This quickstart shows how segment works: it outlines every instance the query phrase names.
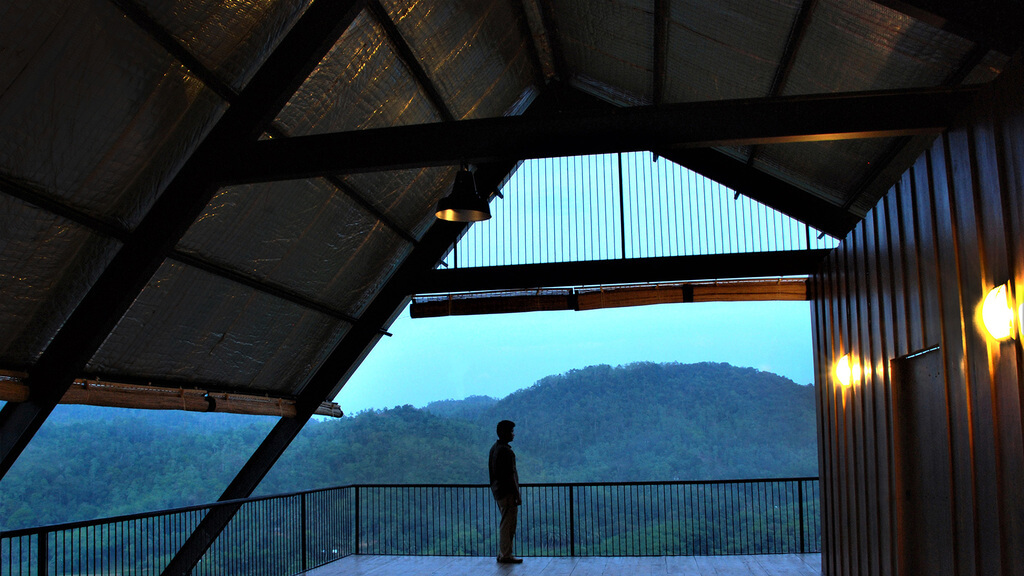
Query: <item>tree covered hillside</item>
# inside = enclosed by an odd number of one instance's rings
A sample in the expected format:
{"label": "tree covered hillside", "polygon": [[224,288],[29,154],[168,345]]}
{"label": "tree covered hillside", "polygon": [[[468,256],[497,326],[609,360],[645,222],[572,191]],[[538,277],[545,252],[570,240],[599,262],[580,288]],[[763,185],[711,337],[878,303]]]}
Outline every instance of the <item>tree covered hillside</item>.
{"label": "tree covered hillside", "polygon": [[544,378],[535,385],[504,398],[481,417],[487,422],[506,417],[517,422],[516,451],[531,464],[529,478],[547,481],[603,481],[721,479],[817,475],[816,429],[813,387],[798,385],[773,373],[715,363],[683,364],[637,363],[623,367],[596,366]]}
{"label": "tree covered hillside", "polygon": [[[619,367],[594,366],[546,378],[501,400],[479,396],[433,403],[422,409],[407,406],[361,413],[340,419],[310,422],[258,488],[261,495],[356,483],[486,483],[486,451],[494,440],[494,425],[503,418],[517,422],[515,447],[522,482],[542,482],[751,478],[818,475],[813,389],[767,372],[721,364],[637,364]],[[62,407],[60,416],[47,423],[0,485],[0,530],[173,507],[215,500],[272,426],[275,419],[187,413]]]}

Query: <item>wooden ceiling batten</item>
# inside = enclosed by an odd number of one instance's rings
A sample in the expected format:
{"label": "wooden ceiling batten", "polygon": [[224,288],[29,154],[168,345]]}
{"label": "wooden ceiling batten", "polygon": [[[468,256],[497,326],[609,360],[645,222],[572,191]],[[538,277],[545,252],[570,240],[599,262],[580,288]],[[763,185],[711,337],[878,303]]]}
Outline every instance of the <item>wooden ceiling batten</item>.
{"label": "wooden ceiling batten", "polygon": [[[129,384],[97,380],[76,379],[61,399],[60,404],[68,404],[151,410],[173,410],[197,412],[214,412],[294,418],[296,414],[295,400],[286,398],[206,391],[202,389],[170,388]],[[23,382],[27,374],[0,370],[0,401],[13,402],[25,402],[30,396],[30,387]],[[344,415],[338,403],[323,401],[314,414],[339,418]]]}
{"label": "wooden ceiling batten", "polygon": [[674,303],[776,301],[805,301],[809,299],[806,278],[779,278],[775,279],[751,279],[686,283],[650,284],[509,291],[469,293],[414,297],[410,307],[411,318],[514,313],[544,311],[577,311]]}

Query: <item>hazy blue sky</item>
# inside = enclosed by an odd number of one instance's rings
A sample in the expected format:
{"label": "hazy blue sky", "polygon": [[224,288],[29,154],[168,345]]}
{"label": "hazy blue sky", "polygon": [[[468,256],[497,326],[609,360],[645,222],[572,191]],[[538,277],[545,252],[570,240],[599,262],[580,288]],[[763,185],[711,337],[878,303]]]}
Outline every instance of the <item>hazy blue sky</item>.
{"label": "hazy blue sky", "polygon": [[474,394],[500,397],[529,386],[545,376],[597,364],[621,365],[639,361],[691,363],[705,361],[723,362],[778,373],[804,385],[814,382],[809,302],[746,302],[742,303],[686,303],[586,311],[543,312],[420,319],[410,319],[407,311],[390,327],[394,337],[382,339],[336,398],[346,414],[407,404],[422,406],[433,400],[460,399]]}
{"label": "hazy blue sky", "polygon": [[[810,311],[808,302],[753,302],[745,303],[688,303],[585,311],[539,312],[410,320],[407,312],[389,329],[395,336],[381,340],[336,399],[348,415],[369,408],[388,408],[405,403],[420,407],[431,401],[481,395],[500,397],[531,385],[545,376],[597,364],[620,365],[640,361],[693,363],[710,360],[775,372],[804,385],[813,381]],[[835,240],[818,238],[818,232],[669,161],[656,162],[650,153],[534,160],[523,163],[503,189],[503,199],[491,201],[492,219],[474,224],[446,260],[448,267],[489,266],[580,260],[674,256],[831,247]]]}

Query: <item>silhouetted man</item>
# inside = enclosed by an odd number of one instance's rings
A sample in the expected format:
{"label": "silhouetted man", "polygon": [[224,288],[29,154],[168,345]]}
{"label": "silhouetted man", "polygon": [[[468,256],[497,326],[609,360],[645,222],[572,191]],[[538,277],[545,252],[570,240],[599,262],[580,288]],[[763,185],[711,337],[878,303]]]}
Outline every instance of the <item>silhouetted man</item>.
{"label": "silhouetted man", "polygon": [[513,543],[517,522],[518,506],[522,504],[515,455],[509,444],[514,438],[514,422],[503,420],[496,425],[498,439],[490,449],[489,458],[489,476],[491,489],[501,514],[499,529],[499,552],[497,558],[498,563],[521,563],[522,559],[513,556]]}

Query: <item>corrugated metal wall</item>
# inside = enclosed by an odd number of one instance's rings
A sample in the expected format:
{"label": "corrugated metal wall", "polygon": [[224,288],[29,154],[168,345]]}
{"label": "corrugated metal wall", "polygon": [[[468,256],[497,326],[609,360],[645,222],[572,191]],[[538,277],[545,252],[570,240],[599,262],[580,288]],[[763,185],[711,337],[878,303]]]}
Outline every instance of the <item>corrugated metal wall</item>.
{"label": "corrugated metal wall", "polygon": [[[930,562],[948,575],[1024,574],[1024,469],[1022,348],[1018,340],[994,341],[980,325],[979,305],[989,289],[1009,280],[1024,303],[1024,76],[1019,58],[1000,78],[961,126],[946,133],[927,151],[832,254],[812,283],[823,509],[823,568],[828,575],[896,574]],[[890,361],[937,347],[930,354],[942,368],[923,399],[902,395],[903,380],[892,378]],[[939,464],[924,480],[949,498],[924,498],[899,479],[923,457]],[[900,402],[916,402],[915,415],[942,432],[916,441],[924,447],[910,452],[895,436],[910,425],[908,407]],[[949,525],[929,525],[923,530],[943,537],[900,533],[899,527],[914,525],[910,510],[941,510]],[[859,362],[863,375],[846,389],[834,381],[832,365],[846,353]]]}

